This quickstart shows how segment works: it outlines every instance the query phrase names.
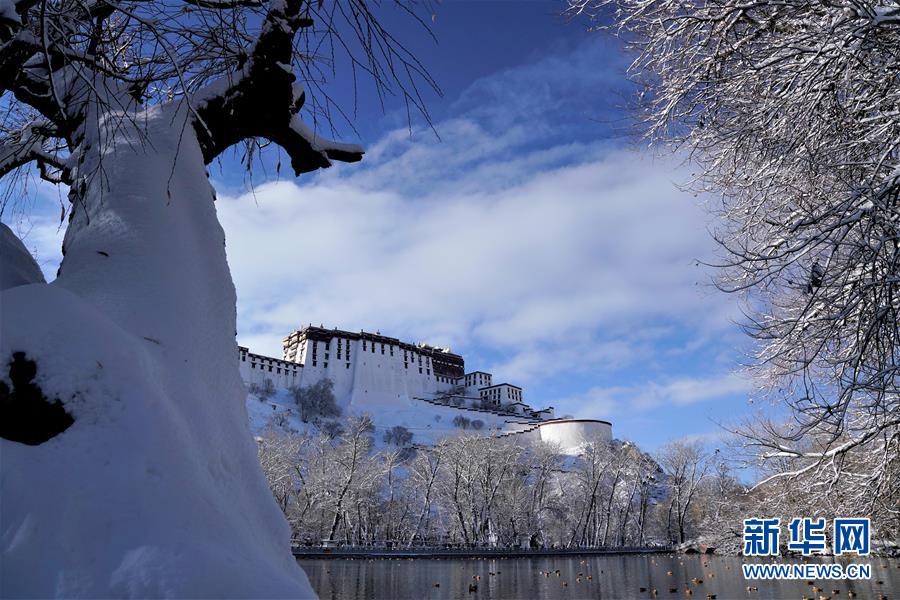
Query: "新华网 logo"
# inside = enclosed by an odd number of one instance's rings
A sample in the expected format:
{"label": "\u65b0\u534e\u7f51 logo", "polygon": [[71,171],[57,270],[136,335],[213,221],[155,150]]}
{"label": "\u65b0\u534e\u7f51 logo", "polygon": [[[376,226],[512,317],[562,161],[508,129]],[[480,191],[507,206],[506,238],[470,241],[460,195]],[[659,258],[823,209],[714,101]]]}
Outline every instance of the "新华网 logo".
{"label": "\u65b0\u534e\u7f51 logo", "polygon": [[[773,563],[746,563],[742,565],[745,579],[868,579],[871,575],[871,565],[858,563],[845,564]],[[781,518],[750,518],[743,521],[743,555],[750,557],[778,556],[780,552]],[[798,517],[790,520],[787,527],[788,534],[787,549],[808,556],[814,553],[825,553],[828,549],[828,525],[825,518]],[[870,553],[870,520],[866,518],[835,518],[831,531],[831,548],[834,555],[855,554],[863,557]]]}

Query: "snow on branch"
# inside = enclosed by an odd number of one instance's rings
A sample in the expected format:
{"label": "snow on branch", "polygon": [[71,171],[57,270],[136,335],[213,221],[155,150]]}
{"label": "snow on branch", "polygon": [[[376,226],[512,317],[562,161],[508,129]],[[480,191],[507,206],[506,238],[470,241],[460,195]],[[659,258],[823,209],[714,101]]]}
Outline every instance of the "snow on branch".
{"label": "snow on branch", "polygon": [[183,0],[188,4],[194,5],[203,8],[218,10],[232,9],[242,7],[259,7],[264,5],[263,0]]}
{"label": "snow on branch", "polygon": [[291,121],[290,129],[307,140],[312,149],[331,159],[346,162],[355,162],[360,160],[364,152],[362,146],[355,144],[351,144],[338,142],[319,136],[297,116],[295,115]]}
{"label": "snow on branch", "polygon": [[297,174],[331,166],[330,160],[337,160],[345,162],[355,162],[361,160],[364,152],[361,146],[336,142],[319,136],[295,114],[286,129],[274,132],[267,137],[285,150],[291,158],[292,169]]}
{"label": "snow on branch", "polygon": [[751,433],[755,446],[772,461],[783,461],[785,476],[801,478],[822,468],[841,474],[868,472],[870,492],[897,480],[900,465],[866,464],[867,448],[883,443],[897,450],[900,407],[900,113],[900,79],[896,76],[900,57],[900,4],[895,0],[836,0],[832,2],[760,0],[749,3],[739,0],[569,0],[570,12],[596,18],[600,28],[616,31],[635,52],[630,74],[640,90],[642,131],[652,143],[687,150],[695,171],[694,190],[716,199],[716,240],[722,247],[718,285],[746,300],[746,330],[757,342],[754,371],[765,388],[790,408],[791,427]]}
{"label": "snow on branch", "polygon": [[50,124],[44,121],[30,123],[14,134],[4,140],[0,140],[0,178],[5,175],[31,162],[38,162],[42,178],[54,183],[68,182],[68,169],[66,161],[45,148],[52,143],[52,139],[58,137]]}
{"label": "snow on branch", "polygon": [[[377,101],[396,94],[427,117],[421,94],[422,83],[437,91],[436,84],[416,58],[383,26],[375,12],[388,9],[366,0],[332,0],[327,4],[313,0],[179,0],[171,3],[141,0],[0,0],[0,92],[14,109],[10,114],[39,114],[59,131],[69,153],[76,154],[95,115],[111,115],[139,126],[134,116],[148,106],[185,102],[207,163],[235,144],[260,145],[262,140],[281,145],[289,154],[296,174],[326,167],[333,161],[358,161],[363,153],[359,147],[331,141],[337,118],[353,129],[351,113],[332,99],[327,86],[336,63],[346,62],[349,77],[363,76],[371,81]],[[14,129],[18,118],[0,117],[0,131]],[[424,25],[410,6],[394,7]]]}
{"label": "snow on branch", "polygon": [[362,159],[363,151],[359,146],[335,142],[317,135],[298,115],[306,99],[305,89],[297,83],[291,65],[293,54],[293,40],[298,30],[312,26],[313,22],[305,14],[303,0],[272,0],[259,36],[252,46],[246,61],[238,71],[212,84],[193,97],[198,116],[196,126],[205,158],[209,162],[230,146],[250,138],[264,138],[278,145],[289,155],[294,173],[299,174],[331,166],[331,160],[353,162]]}

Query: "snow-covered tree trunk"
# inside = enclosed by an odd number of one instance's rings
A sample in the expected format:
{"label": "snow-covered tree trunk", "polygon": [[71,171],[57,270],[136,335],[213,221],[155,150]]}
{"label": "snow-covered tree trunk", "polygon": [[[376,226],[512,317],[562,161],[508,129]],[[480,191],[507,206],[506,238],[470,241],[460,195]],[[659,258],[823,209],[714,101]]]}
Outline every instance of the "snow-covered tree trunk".
{"label": "snow-covered tree trunk", "polygon": [[[1,356],[21,351],[38,366],[36,381],[46,397],[61,400],[75,421],[67,431],[36,447],[3,440],[3,540],[0,580],[4,596],[305,596],[313,594],[288,550],[289,532],[260,472],[244,406],[244,390],[237,371],[235,293],[226,261],[224,233],[217,222],[213,191],[207,179],[203,155],[184,108],[171,105],[146,109],[129,119],[101,116],[98,128],[84,137],[81,170],[104,173],[72,188],[73,214],[64,242],[65,259],[54,283],[15,287],[3,292]],[[52,574],[36,565],[52,565]]]}
{"label": "snow-covered tree trunk", "polygon": [[48,285],[20,242],[5,227],[0,229],[3,267],[0,271],[0,456],[0,596],[301,597],[314,595],[289,551],[289,530],[263,478],[250,434],[237,362],[235,295],[206,166],[229,148],[244,143],[253,152],[263,140],[286,152],[295,175],[363,157],[360,147],[327,141],[300,118],[308,96],[301,82],[314,88],[309,115],[321,121],[332,115],[317,49],[336,43],[382,92],[395,83],[402,94],[407,89],[397,74],[430,80],[412,56],[382,28],[365,1],[262,0],[258,2],[223,0],[184,1],[0,0],[0,178],[34,162],[46,181],[69,184],[71,205],[59,276]]}

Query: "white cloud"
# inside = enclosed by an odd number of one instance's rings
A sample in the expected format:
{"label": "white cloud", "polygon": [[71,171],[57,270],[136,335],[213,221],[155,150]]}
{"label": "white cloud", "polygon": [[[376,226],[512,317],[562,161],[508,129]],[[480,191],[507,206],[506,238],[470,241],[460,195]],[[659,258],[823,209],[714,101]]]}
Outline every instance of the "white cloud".
{"label": "white cloud", "polygon": [[280,338],[290,329],[307,322],[383,331],[453,345],[472,342],[510,356],[496,367],[502,377],[523,378],[538,371],[548,376],[572,364],[613,366],[630,360],[636,352],[632,338],[659,321],[674,321],[703,329],[726,324],[716,300],[698,291],[696,284],[706,277],[693,260],[708,253],[704,214],[672,186],[673,168],[627,151],[616,151],[577,166],[519,172],[516,183],[496,190],[460,192],[445,190],[412,198],[387,189],[374,192],[370,173],[335,180],[323,179],[305,186],[287,182],[263,185],[252,196],[221,197],[217,205],[227,234],[229,260],[238,286],[242,334],[272,336],[260,351],[277,352]]}
{"label": "white cloud", "polygon": [[687,444],[696,443],[698,442],[704,445],[726,442],[733,437],[731,433],[723,429],[719,429],[717,430],[699,433],[689,434],[676,439],[675,441]]}
{"label": "white cloud", "polygon": [[65,232],[65,223],[61,224],[58,218],[54,218],[44,214],[28,214],[12,220],[9,225],[31,253],[42,270],[47,281],[52,281],[56,276],[56,272],[62,259],[61,249],[63,236]]}
{"label": "white cloud", "polygon": [[562,373],[617,369],[673,346],[708,343],[729,324],[732,303],[703,289],[710,275],[694,263],[712,254],[705,213],[672,183],[687,178],[677,165],[614,145],[598,131],[596,140],[583,132],[599,125],[582,116],[593,95],[603,94],[613,77],[602,69],[603,46],[587,46],[567,55],[556,56],[479,81],[457,102],[454,116],[436,124],[440,141],[427,131],[392,131],[372,145],[363,164],[337,168],[301,183],[283,182],[259,186],[252,195],[220,195],[219,210],[227,235],[228,253],[238,291],[241,339],[262,352],[279,354],[282,335],[307,322],[351,329],[375,329],[411,340],[423,340],[489,355],[496,377],[530,383]]}
{"label": "white cloud", "polygon": [[682,407],[708,401],[725,399],[737,395],[749,395],[753,388],[752,381],[738,373],[727,373],[722,375],[694,378],[675,378],[664,382],[653,381],[627,386],[595,387],[584,393],[565,401],[566,405],[579,407],[579,415],[583,416],[601,414],[611,415],[628,411],[647,411],[660,408]]}
{"label": "white cloud", "polygon": [[[305,323],[380,331],[407,339],[427,341],[486,356],[488,364],[469,364],[492,369],[498,379],[530,384],[561,374],[613,373],[627,367],[685,355],[710,344],[729,327],[734,303],[705,289],[709,274],[694,263],[712,254],[705,213],[672,183],[687,179],[677,165],[628,150],[584,131],[603,127],[583,116],[592,94],[599,94],[613,77],[602,71],[604,47],[555,57],[479,81],[457,104],[455,116],[437,124],[440,141],[426,131],[391,131],[371,146],[363,164],[337,167],[316,177],[263,184],[251,194],[220,194],[217,207],[226,232],[228,255],[239,296],[239,340],[256,351],[279,356],[282,336]],[[608,415],[616,403],[641,408],[662,404],[685,405],[716,393],[701,380],[679,379],[634,388],[630,379],[620,388],[596,388],[577,399],[586,415]],[[45,259],[60,248],[55,227],[49,221],[38,223],[32,239]]]}

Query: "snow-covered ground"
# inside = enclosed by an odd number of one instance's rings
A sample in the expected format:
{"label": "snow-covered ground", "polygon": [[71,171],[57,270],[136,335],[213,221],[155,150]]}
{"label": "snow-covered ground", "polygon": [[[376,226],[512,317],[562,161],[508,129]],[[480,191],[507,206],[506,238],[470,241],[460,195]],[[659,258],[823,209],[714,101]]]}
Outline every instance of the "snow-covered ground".
{"label": "snow-covered ground", "polygon": [[[344,409],[341,419],[354,415],[369,415],[376,429],[375,442],[377,448],[383,444],[383,432],[395,426],[405,426],[413,435],[413,445],[432,445],[442,438],[460,434],[463,430],[453,424],[454,417],[461,415],[471,420],[481,420],[484,424],[479,433],[504,432],[527,426],[524,420],[513,416],[502,416],[486,412],[433,404],[422,400],[408,398],[401,401],[392,398],[390,407],[382,406],[376,399],[363,404],[352,403]],[[253,435],[262,435],[269,426],[289,432],[315,431],[314,426],[302,422],[294,400],[288,390],[280,389],[272,396],[263,400],[251,393],[247,395],[247,410]]]}

